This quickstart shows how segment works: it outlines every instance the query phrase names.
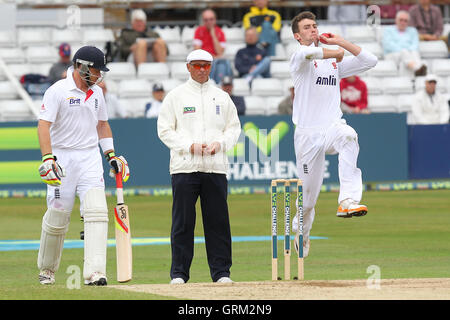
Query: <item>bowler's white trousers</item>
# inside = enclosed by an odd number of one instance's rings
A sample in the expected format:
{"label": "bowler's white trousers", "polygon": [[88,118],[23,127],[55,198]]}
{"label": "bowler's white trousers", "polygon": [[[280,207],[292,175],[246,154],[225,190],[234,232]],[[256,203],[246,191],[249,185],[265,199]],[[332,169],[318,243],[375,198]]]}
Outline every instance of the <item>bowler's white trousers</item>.
{"label": "bowler's white trousers", "polygon": [[[303,182],[303,234],[305,239],[308,239],[310,234],[315,215],[315,206],[323,181],[325,166],[325,154],[338,154],[338,166],[340,186],[340,190],[338,202],[350,198],[358,202],[362,199],[362,179],[361,170],[357,168],[357,159],[359,151],[359,147],[357,134],[353,128],[346,124],[345,119],[340,119],[326,128],[301,128],[297,127],[294,134],[294,142],[297,168],[299,177]],[[293,231],[297,230],[298,219],[294,217],[293,222]]]}

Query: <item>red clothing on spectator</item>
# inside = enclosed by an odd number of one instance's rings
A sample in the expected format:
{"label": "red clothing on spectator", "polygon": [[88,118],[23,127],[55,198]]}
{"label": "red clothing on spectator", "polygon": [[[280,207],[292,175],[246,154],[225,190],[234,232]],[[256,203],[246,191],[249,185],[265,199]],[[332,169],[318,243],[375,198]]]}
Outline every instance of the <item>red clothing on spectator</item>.
{"label": "red clothing on spectator", "polygon": [[[208,29],[204,26],[199,26],[195,31],[193,44],[196,45],[200,45],[203,50],[207,51],[215,57],[217,54],[215,51],[212,37]],[[222,30],[219,26],[215,25],[215,33],[219,42],[220,42],[223,47],[225,46],[225,42],[226,42],[225,36]]]}
{"label": "red clothing on spectator", "polygon": [[355,76],[355,81],[353,82],[348,81],[347,78],[341,79],[340,83],[341,97],[341,101],[348,105],[350,107],[359,107],[360,110],[367,108],[368,103],[367,94],[368,96],[367,86],[359,77]]}
{"label": "red clothing on spectator", "polygon": [[396,13],[401,10],[406,11],[407,11],[413,6],[409,4],[392,4],[390,5],[380,5],[380,11],[381,19],[395,19]]}

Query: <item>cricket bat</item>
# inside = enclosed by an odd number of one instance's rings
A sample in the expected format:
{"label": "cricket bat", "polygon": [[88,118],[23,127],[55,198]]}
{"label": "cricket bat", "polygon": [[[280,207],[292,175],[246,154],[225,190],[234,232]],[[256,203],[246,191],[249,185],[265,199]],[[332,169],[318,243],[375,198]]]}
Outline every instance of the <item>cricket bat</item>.
{"label": "cricket bat", "polygon": [[124,204],[122,176],[119,172],[116,176],[116,182],[117,204],[114,211],[115,215],[115,231],[116,247],[117,269],[117,282],[126,282],[132,280],[132,250],[130,228],[129,214],[127,205]]}

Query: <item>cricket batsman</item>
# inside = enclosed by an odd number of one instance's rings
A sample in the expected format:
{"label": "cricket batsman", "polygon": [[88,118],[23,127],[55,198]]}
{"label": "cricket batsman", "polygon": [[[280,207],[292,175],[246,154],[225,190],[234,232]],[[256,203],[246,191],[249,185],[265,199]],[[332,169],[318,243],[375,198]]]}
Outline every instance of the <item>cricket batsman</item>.
{"label": "cricket batsman", "polygon": [[[362,197],[362,178],[361,171],[357,166],[357,159],[359,151],[358,136],[354,129],[348,125],[342,117],[340,90],[340,79],[348,77],[368,70],[376,65],[378,59],[371,53],[335,34],[319,35],[316,18],[313,13],[306,11],[297,15],[292,21],[292,29],[293,35],[300,45],[290,58],[290,70],[295,90],[295,96],[293,104],[293,122],[296,126],[294,137],[294,142],[298,174],[303,183],[304,234],[303,249],[304,257],[308,256],[310,245],[309,237],[315,214],[315,206],[323,181],[326,154],[338,154],[340,189],[338,200],[339,204],[337,212],[338,217],[349,218],[353,216],[363,216],[367,213],[368,207],[359,203]],[[338,49],[334,50],[318,47],[319,41],[332,45],[337,45]],[[297,232],[298,222],[297,215],[293,220],[293,231]],[[353,55],[344,57],[344,49]],[[295,240],[295,247],[298,251],[298,236]]]}
{"label": "cricket batsman", "polygon": [[41,284],[53,284],[60,263],[65,235],[68,229],[71,214],[76,194],[80,199],[80,209],[84,224],[84,262],[83,275],[85,284],[102,286],[107,284],[106,269],[106,259],[108,220],[108,212],[105,194],[102,161],[99,149],[99,144],[111,167],[110,175],[114,177],[114,172],[121,173],[125,182],[129,176],[128,164],[124,157],[116,157],[111,129],[109,125],[104,97],[101,89],[97,84],[102,81],[104,73],[108,71],[104,54],[100,49],[90,46],[84,46],[75,53],[72,66],[67,70],[67,76],[54,84],[45,92],[38,122],[38,135],[43,162],[38,169],[43,182],[47,184],[47,210],[43,216],[41,236],[37,264],[40,271],[39,280]]}

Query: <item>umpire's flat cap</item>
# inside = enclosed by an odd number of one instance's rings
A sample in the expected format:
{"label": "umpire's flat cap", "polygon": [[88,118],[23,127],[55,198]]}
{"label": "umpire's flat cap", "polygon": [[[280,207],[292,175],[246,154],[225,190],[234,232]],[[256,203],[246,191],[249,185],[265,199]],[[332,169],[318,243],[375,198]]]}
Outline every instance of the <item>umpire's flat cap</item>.
{"label": "umpire's flat cap", "polygon": [[206,61],[211,62],[213,61],[213,57],[210,53],[206,51],[201,49],[197,49],[189,53],[186,59],[186,62],[189,63],[192,61]]}

